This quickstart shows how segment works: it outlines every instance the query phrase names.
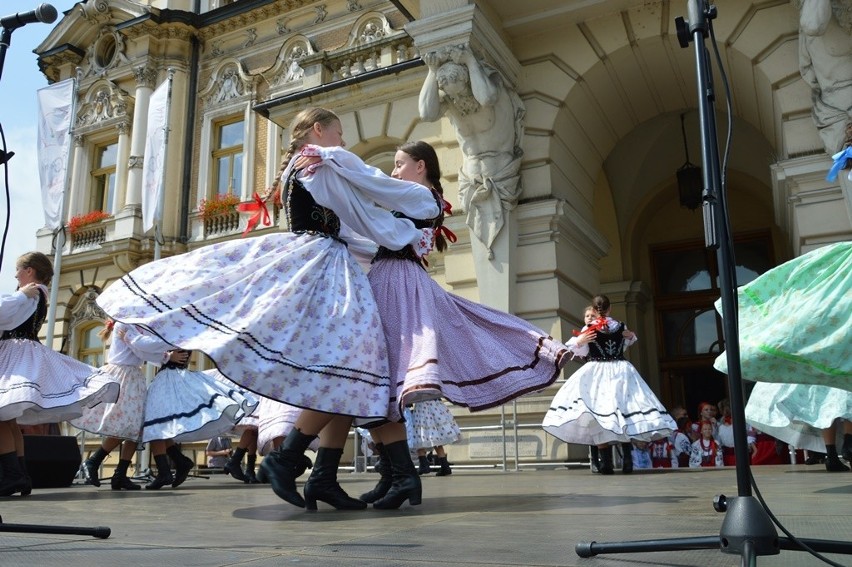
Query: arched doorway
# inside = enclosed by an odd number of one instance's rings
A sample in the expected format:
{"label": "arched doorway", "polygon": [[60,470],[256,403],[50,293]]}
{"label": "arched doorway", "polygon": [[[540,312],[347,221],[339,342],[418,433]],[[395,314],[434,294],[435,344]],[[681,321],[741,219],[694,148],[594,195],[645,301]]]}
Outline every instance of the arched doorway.
{"label": "arched doorway", "polygon": [[[713,361],[725,349],[721,320],[713,304],[719,297],[719,268],[715,251],[706,249],[703,240],[696,240],[657,244],[650,247],[650,259],[652,264],[656,336],[663,401],[669,406],[683,405],[694,418],[699,403],[703,401],[715,403],[728,396],[727,377],[713,368]],[[735,234],[735,269],[738,286],[747,283],[775,265],[771,233],[767,230]]]}

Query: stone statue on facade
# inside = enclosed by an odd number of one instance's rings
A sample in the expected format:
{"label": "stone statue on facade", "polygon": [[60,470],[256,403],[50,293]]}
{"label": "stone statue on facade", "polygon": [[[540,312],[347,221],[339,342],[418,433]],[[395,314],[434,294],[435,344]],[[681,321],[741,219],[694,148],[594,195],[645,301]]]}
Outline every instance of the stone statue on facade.
{"label": "stone statue on facade", "polygon": [[803,78],[811,87],[813,102],[812,114],[827,153],[831,155],[841,149],[845,140],[847,126],[852,120],[852,0],[794,0],[800,11],[799,32],[799,51],[800,71]]}
{"label": "stone statue on facade", "polygon": [[515,207],[521,192],[519,169],[523,153],[521,146],[525,108],[517,93],[506,84],[498,71],[477,60],[471,50],[464,45],[422,55],[428,67],[428,73],[419,97],[419,111],[422,121],[436,121],[445,113],[453,125],[463,154],[462,168],[459,172],[459,196],[467,215],[466,221],[472,232],[489,250],[489,258],[493,257],[491,247],[504,224],[504,214]]}

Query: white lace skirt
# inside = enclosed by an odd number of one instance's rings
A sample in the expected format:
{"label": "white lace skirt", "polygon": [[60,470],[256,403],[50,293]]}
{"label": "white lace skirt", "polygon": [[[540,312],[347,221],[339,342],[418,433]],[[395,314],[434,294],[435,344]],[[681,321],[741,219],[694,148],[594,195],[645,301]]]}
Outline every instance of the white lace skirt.
{"label": "white lace skirt", "polygon": [[592,445],[628,442],[632,440],[650,441],[669,436],[677,427],[676,423],[630,362],[629,361],[587,362],[569,378],[556,394],[543,421],[545,431],[568,443]]}
{"label": "white lace skirt", "polygon": [[[822,436],[822,429],[828,428],[838,418],[852,420],[852,391],[815,385],[780,384],[765,382],[756,382],[745,409],[746,421],[757,429],[798,448],[821,452],[825,452],[825,442]],[[842,443],[842,427],[839,435]]]}
{"label": "white lace skirt", "polygon": [[155,377],[148,388],[143,435],[143,442],[163,439],[184,442],[206,440],[230,432],[239,420],[256,410],[258,402],[254,396],[240,389],[234,384],[213,377],[203,372],[184,369],[162,369]]}
{"label": "white lace skirt", "polygon": [[0,421],[16,420],[20,425],[31,425],[67,421],[81,416],[86,408],[115,401],[119,394],[119,385],[116,380],[104,372],[50,349],[36,341],[25,339],[0,340]]}

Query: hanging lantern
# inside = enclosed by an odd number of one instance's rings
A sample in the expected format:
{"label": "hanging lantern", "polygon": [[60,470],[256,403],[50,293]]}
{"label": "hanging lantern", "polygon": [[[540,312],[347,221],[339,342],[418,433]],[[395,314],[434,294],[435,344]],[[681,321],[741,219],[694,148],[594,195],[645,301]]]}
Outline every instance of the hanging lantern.
{"label": "hanging lantern", "polygon": [[678,187],[680,205],[691,210],[694,210],[701,206],[703,194],[703,178],[701,168],[689,161],[687,141],[685,131],[684,120],[685,114],[681,114],[681,121],[683,142],[686,162],[676,171],[676,176]]}

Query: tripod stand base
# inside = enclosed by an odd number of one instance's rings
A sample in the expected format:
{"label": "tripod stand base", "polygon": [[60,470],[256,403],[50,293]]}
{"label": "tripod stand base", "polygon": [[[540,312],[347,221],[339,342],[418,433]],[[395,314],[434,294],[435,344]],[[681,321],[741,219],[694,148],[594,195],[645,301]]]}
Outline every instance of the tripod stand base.
{"label": "tripod stand base", "polygon": [[607,543],[589,542],[580,542],[574,547],[577,555],[584,558],[592,557],[599,554],[616,553],[628,553],[658,551],[672,551],[721,548],[721,538],[717,536],[707,536],[705,537],[677,538],[656,540],[631,541]]}
{"label": "tripod stand base", "polygon": [[90,528],[86,527],[60,526],[21,524],[7,524],[2,522],[2,517],[0,517],[0,532],[12,532],[69,535],[89,535],[97,538],[106,539],[111,535],[111,528],[102,526]]}
{"label": "tripod stand base", "polygon": [[805,545],[813,551],[831,553],[852,554],[852,542],[798,538],[794,540],[787,538],[779,538],[773,524],[765,510],[754,497],[736,497],[728,499],[722,496],[716,498],[717,510],[727,512],[718,536],[697,537],[604,543],[592,542],[579,542],[574,548],[578,556],[586,558],[601,554],[673,551],[707,549],[718,549],[724,553],[741,555],[744,565],[750,565],[755,557],[780,554],[781,549],[799,551],[805,551],[801,544]]}

